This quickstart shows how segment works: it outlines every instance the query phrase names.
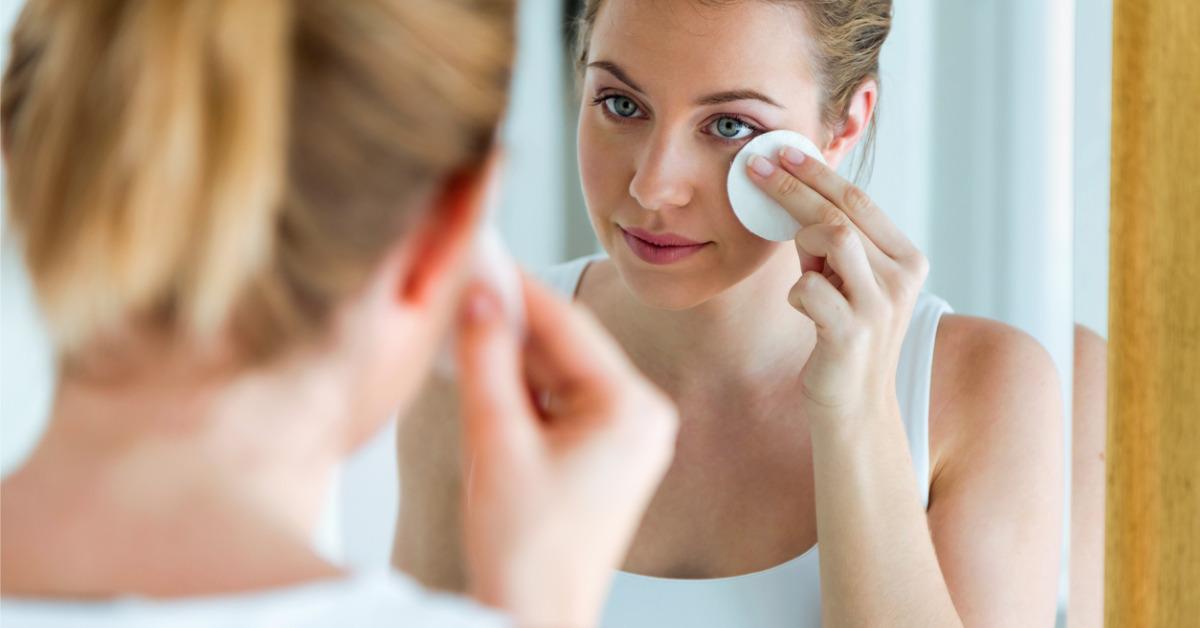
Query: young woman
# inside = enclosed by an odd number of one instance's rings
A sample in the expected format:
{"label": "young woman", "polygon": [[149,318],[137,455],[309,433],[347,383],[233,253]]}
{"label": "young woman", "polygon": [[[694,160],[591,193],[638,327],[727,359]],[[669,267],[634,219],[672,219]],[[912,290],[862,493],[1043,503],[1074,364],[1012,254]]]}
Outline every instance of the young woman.
{"label": "young woman", "polygon": [[[1062,509],[1062,410],[1056,373],[1046,352],[1030,337],[996,322],[955,315],[939,297],[920,292],[928,267],[924,257],[868,197],[833,171],[858,143],[869,139],[879,95],[878,54],[890,27],[890,0],[694,1],[589,0],[579,25],[578,60],[583,98],[578,130],[580,172],[592,226],[606,254],[554,267],[545,276],[563,292],[588,306],[642,369],[678,403],[682,415],[676,457],[641,524],[607,604],[605,623],[614,626],[1051,626],[1054,621]],[[430,477],[449,477],[433,462],[452,441],[443,423],[452,393],[434,386],[417,407],[428,413],[400,434],[404,500],[395,559],[434,586],[462,587],[466,581],[452,558],[453,487],[436,488]],[[737,223],[724,190],[725,172],[741,145],[773,128],[799,131],[818,143],[831,167],[792,153],[751,160],[749,174],[804,225],[792,244],[760,240]]]}
{"label": "young woman", "polygon": [[[505,101],[513,47],[513,8],[502,2],[467,0],[246,1],[237,0],[33,2],[20,17],[4,82],[2,117],[10,228],[18,235],[61,361],[51,426],[26,465],[3,482],[3,618],[6,626],[412,625],[416,626],[591,625],[638,518],[670,458],[675,411],[592,322],[533,283],[525,285],[529,341],[522,343],[487,286],[464,285],[485,189],[494,176],[491,143]],[[465,294],[457,329],[469,449],[481,479],[473,485],[466,526],[476,602],[426,594],[399,573],[347,574],[311,549],[314,528],[337,464],[411,400]],[[533,408],[526,394],[530,385],[562,401],[551,411]]]}

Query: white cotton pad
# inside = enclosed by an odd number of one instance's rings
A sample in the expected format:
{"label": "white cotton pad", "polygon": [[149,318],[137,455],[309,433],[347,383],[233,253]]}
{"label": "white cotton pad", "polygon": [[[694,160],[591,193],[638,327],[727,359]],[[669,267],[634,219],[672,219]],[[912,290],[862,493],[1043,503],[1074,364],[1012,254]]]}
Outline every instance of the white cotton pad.
{"label": "white cotton pad", "polygon": [[506,248],[499,230],[489,223],[482,231],[476,244],[475,258],[472,271],[475,276],[485,281],[495,292],[499,298],[503,314],[513,328],[523,333],[525,323],[523,286],[519,267]]}
{"label": "white cotton pad", "polygon": [[777,164],[780,150],[788,146],[795,147],[824,164],[825,160],[817,146],[808,138],[797,132],[786,130],[777,130],[760,135],[746,144],[734,158],[727,177],[727,188],[729,199],[735,215],[746,228],[759,237],[774,241],[792,240],[800,228],[799,223],[785,210],[760,189],[747,172],[747,164],[751,156],[757,154]]}
{"label": "white cotton pad", "polygon": [[[525,327],[524,299],[521,273],[517,263],[508,252],[499,231],[491,224],[486,224],[480,231],[474,244],[473,258],[469,272],[474,279],[484,281],[499,299],[503,316],[517,333],[523,335]],[[445,379],[454,379],[457,375],[457,367],[454,351],[454,331],[451,327],[447,340],[435,362],[436,372]]]}

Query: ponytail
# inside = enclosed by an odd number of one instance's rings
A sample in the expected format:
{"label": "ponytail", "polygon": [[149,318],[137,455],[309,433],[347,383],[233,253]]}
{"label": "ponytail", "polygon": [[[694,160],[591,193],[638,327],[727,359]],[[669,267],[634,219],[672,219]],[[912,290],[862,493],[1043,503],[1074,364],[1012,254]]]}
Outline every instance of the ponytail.
{"label": "ponytail", "polygon": [[3,117],[8,168],[9,222],[20,237],[44,315],[61,351],[71,352],[85,342],[120,326],[130,315],[143,320],[169,315],[183,330],[202,335],[216,332],[252,275],[269,260],[285,167],[286,91],[290,19],[288,2],[277,0],[114,1],[31,1],[17,26],[0,109]]}
{"label": "ponytail", "polygon": [[62,358],[83,352],[104,358],[132,332],[151,330],[188,338],[217,335],[246,362],[263,362],[302,342],[320,340],[337,306],[356,293],[425,207],[429,191],[452,174],[482,164],[506,103],[514,40],[514,6],[509,0],[30,0],[16,27],[0,107],[8,179],[9,223],[25,247],[26,260],[42,309]]}

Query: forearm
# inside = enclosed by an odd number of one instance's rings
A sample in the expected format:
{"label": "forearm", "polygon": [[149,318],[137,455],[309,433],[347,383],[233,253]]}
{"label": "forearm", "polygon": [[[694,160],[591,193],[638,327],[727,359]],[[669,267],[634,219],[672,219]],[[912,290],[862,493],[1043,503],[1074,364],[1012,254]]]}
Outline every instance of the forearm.
{"label": "forearm", "polygon": [[851,424],[844,422],[813,422],[812,433],[823,616],[826,626],[961,626],[941,571],[914,480],[913,466],[906,445],[907,439],[896,407],[892,407]]}

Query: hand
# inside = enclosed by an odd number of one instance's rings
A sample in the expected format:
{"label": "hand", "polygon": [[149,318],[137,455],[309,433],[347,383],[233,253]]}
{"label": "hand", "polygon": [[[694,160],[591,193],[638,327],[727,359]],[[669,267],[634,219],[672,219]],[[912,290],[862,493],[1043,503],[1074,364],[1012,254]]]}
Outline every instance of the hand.
{"label": "hand", "polygon": [[643,513],[673,455],[678,416],[672,402],[637,372],[617,345],[585,311],[558,299],[529,279],[523,280],[529,336],[522,340],[501,314],[496,296],[481,284],[469,287],[459,334],[459,353],[467,459],[464,520],[465,545],[473,595],[485,603],[507,609],[524,626],[582,626],[595,624],[613,574],[620,564]]}
{"label": "hand", "polygon": [[789,303],[815,323],[818,337],[816,347],[801,373],[803,391],[812,415],[844,423],[868,413],[893,410],[895,403],[895,377],[900,350],[917,297],[928,273],[928,261],[863,191],[841,178],[835,171],[795,149],[785,149],[780,153],[778,166],[760,155],[747,164],[751,178],[802,225],[794,241],[803,273],[788,295]]}

